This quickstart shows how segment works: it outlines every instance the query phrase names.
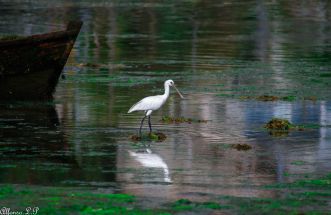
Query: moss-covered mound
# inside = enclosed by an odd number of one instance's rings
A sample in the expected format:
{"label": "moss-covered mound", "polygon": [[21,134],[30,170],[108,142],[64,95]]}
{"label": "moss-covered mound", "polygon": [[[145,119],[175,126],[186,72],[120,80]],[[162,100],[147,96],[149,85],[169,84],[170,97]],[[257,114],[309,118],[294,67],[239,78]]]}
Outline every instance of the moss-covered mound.
{"label": "moss-covered mound", "polygon": [[265,124],[267,125],[263,126],[268,129],[275,130],[287,131],[291,129],[292,128],[294,128],[294,125],[286,119],[276,118],[271,119],[268,123]]}
{"label": "moss-covered mound", "polygon": [[146,135],[142,135],[141,137],[137,135],[131,135],[130,138],[132,141],[153,141],[162,142],[167,138],[165,134],[160,132],[152,133],[154,132],[150,133]]}
{"label": "moss-covered mound", "polygon": [[[265,126],[263,127],[268,129],[270,134],[274,136],[287,136],[290,130],[291,131],[304,131],[308,129],[311,129],[316,128],[316,125],[297,125],[293,124],[286,119],[276,118],[274,118],[264,125]],[[319,127],[318,124],[317,127]]]}
{"label": "moss-covered mound", "polygon": [[231,148],[235,149],[239,151],[246,151],[252,149],[252,146],[248,144],[233,144],[232,143]]}
{"label": "moss-covered mound", "polygon": [[275,96],[265,95],[261,95],[263,96],[258,96],[256,99],[260,101],[275,101],[281,99],[279,97]]}

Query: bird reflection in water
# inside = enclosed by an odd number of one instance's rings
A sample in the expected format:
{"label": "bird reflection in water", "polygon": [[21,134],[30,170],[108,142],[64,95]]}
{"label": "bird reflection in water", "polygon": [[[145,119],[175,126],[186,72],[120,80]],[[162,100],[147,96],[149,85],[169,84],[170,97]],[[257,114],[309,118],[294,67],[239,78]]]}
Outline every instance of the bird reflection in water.
{"label": "bird reflection in water", "polygon": [[172,183],[172,181],[170,175],[168,166],[161,157],[157,154],[153,153],[151,149],[148,147],[144,148],[134,152],[134,151],[129,150],[129,152],[130,156],[134,158],[134,160],[141,164],[143,167],[148,168],[153,168],[162,169],[163,171],[163,176],[164,182],[171,183]]}

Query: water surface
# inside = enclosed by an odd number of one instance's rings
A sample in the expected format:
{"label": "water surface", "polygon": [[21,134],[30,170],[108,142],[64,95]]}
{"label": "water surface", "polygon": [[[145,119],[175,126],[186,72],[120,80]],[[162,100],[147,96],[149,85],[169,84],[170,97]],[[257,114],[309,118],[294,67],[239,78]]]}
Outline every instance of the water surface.
{"label": "water surface", "polygon": [[[299,178],[320,176],[331,171],[331,67],[330,20],[331,6],[328,1],[292,1],[288,3],[273,1],[188,1],[182,4],[175,1],[160,2],[122,1],[105,2],[81,1],[0,1],[0,33],[27,35],[62,29],[70,19],[82,19],[84,24],[64,71],[66,78],[59,81],[54,100],[51,104],[35,104],[27,103],[1,104],[0,119],[0,183],[80,187],[91,187],[111,192],[122,192],[165,199],[190,198],[209,199],[219,195],[258,197],[272,197],[276,195],[275,191],[259,189],[264,185],[280,182],[290,182]],[[154,130],[165,133],[168,138],[163,142],[132,142],[129,137],[137,132],[142,113],[126,114],[131,105],[146,96],[163,93],[163,81],[173,79],[186,98],[182,100],[173,92],[165,105],[151,116]],[[296,124],[311,126],[304,131],[294,131],[279,137],[271,136],[262,126],[273,117],[285,118]],[[159,121],[164,115],[209,120],[205,123],[166,124]],[[259,101],[253,98],[262,95],[269,95],[292,98],[270,102]],[[231,148],[231,144],[249,144],[253,148],[248,151],[241,151]]]}

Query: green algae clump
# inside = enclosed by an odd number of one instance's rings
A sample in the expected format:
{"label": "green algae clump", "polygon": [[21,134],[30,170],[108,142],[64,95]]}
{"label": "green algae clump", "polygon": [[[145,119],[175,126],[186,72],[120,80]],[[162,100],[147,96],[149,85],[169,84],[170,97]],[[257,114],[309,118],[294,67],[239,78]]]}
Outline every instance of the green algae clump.
{"label": "green algae clump", "polygon": [[215,202],[194,202],[188,199],[180,199],[175,202],[169,205],[175,211],[194,211],[198,209],[208,209],[215,210],[228,209],[229,207],[230,206],[220,204]]}
{"label": "green algae clump", "polygon": [[153,132],[149,134],[150,139],[158,142],[162,142],[166,139],[166,135],[163,133],[159,132],[153,133]]}
{"label": "green algae clump", "polygon": [[289,121],[286,119],[278,118],[274,118],[264,125],[264,128],[268,129],[271,136],[287,136],[290,130],[304,131],[304,129],[302,126],[298,126],[293,124]]}
{"label": "green algae clump", "polygon": [[271,130],[274,130],[287,131],[294,127],[295,126],[286,119],[278,118],[274,118],[270,120],[264,127]]}
{"label": "green algae clump", "polygon": [[279,97],[275,96],[265,95],[261,95],[263,96],[258,96],[256,99],[260,101],[274,101],[279,100]]}
{"label": "green algae clump", "polygon": [[248,144],[233,144],[232,143],[231,148],[235,149],[239,151],[246,151],[252,149],[252,146]]}
{"label": "green algae clump", "polygon": [[142,135],[142,137],[141,137],[137,135],[131,135],[129,138],[133,141],[137,142],[138,141],[153,141],[162,142],[167,138],[165,134],[160,132],[155,132],[157,133],[152,132],[147,135]]}

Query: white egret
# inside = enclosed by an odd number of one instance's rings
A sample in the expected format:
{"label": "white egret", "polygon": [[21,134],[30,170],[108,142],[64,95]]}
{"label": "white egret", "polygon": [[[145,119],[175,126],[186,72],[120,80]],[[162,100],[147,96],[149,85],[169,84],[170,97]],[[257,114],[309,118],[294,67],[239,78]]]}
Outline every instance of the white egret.
{"label": "white egret", "polygon": [[181,98],[184,98],[177,88],[176,87],[173,80],[168,80],[164,82],[164,85],[165,91],[163,95],[159,95],[146,97],[141,100],[135,104],[129,109],[128,113],[130,113],[136,111],[145,111],[145,115],[142,120],[141,123],[139,131],[139,135],[141,138],[141,130],[145,119],[148,115],[148,121],[150,132],[151,134],[152,130],[150,116],[151,115],[153,111],[158,110],[166,101],[169,96],[170,86],[174,87],[175,89],[178,93]]}
{"label": "white egret", "polygon": [[172,181],[169,173],[169,169],[168,166],[160,156],[152,152],[151,149],[147,148],[144,150],[140,150],[136,152],[132,151],[129,150],[129,154],[144,167],[149,168],[158,168],[163,170],[164,176],[163,178],[165,182],[167,182],[171,183]]}

